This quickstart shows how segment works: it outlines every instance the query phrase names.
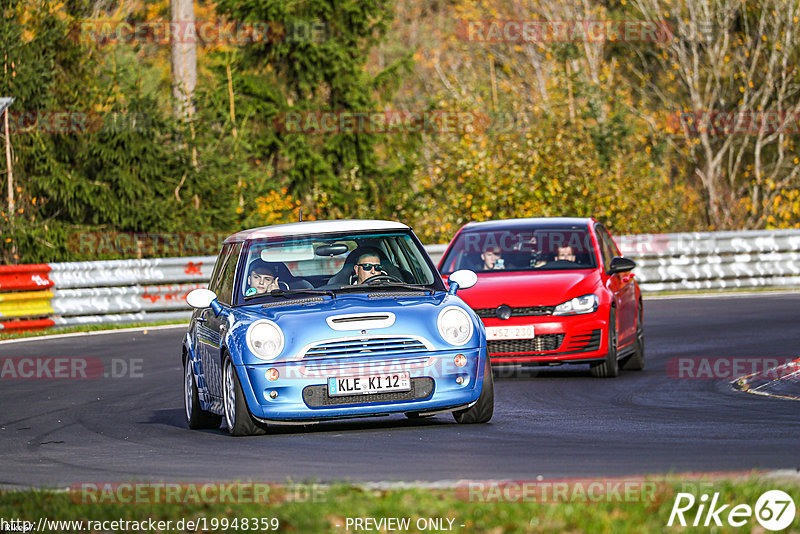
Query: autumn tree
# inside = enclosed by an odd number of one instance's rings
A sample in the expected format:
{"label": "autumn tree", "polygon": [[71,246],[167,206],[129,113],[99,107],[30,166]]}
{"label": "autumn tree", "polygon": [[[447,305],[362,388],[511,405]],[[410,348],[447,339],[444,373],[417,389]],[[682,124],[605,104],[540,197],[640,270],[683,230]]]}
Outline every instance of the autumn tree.
{"label": "autumn tree", "polygon": [[796,141],[800,108],[800,79],[797,66],[800,59],[800,4],[796,1],[762,0],[744,3],[733,0],[668,1],[664,0],[633,0],[631,13],[651,22],[668,22],[673,32],[672,38],[647,46],[631,43],[628,49],[633,60],[629,63],[641,100],[640,110],[649,110],[649,119],[654,131],[669,132],[666,138],[686,164],[685,169],[698,178],[703,190],[708,223],[711,228],[754,228],[778,224],[775,215],[780,212],[784,223],[800,219],[798,205],[788,211],[778,209],[782,199],[797,199],[800,171]]}

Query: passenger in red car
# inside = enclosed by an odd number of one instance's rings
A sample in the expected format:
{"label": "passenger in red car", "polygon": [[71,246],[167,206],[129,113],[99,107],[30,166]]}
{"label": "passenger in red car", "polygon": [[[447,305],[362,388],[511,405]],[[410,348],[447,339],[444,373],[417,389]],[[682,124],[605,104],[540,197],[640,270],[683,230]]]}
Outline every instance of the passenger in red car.
{"label": "passenger in red car", "polygon": [[500,251],[499,247],[489,247],[485,249],[481,255],[481,259],[483,262],[482,270],[493,270],[504,269],[503,261],[500,255]]}

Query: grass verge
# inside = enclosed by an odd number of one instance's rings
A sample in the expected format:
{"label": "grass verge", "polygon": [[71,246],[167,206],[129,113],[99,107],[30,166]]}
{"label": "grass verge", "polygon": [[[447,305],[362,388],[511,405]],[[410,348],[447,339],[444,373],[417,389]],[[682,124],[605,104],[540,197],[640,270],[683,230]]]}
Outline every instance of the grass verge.
{"label": "grass verge", "polygon": [[[797,476],[781,478],[754,475],[734,478],[681,477],[624,479],[589,479],[548,482],[509,483],[505,486],[492,486],[485,482],[464,482],[446,489],[403,488],[370,486],[289,484],[269,486],[269,492],[241,491],[247,483],[229,493],[201,490],[212,485],[185,484],[168,499],[169,491],[153,492],[154,484],[140,494],[141,485],[131,490],[131,485],[95,486],[87,493],[85,485],[68,491],[29,490],[0,492],[0,518],[24,519],[38,525],[40,518],[63,520],[96,521],[172,521],[156,529],[141,523],[139,532],[218,532],[269,531],[309,533],[384,532],[416,532],[445,531],[468,533],[538,533],[565,532],[616,533],[679,532],[767,532],[753,516],[739,518],[745,521],[741,528],[727,524],[730,509],[742,503],[766,516],[764,509],[755,510],[760,496],[769,490],[781,490],[787,493],[800,508],[800,480]],[[683,513],[688,527],[666,526],[679,493],[692,494],[696,504]],[[717,492],[717,506],[728,505],[719,516],[723,527],[703,526],[712,499]],[[376,522],[395,517],[408,523],[383,523],[355,524],[355,518],[370,518]],[[800,509],[790,524],[783,532],[800,532]],[[94,524],[94,531],[125,531],[121,526]],[[701,512],[698,505],[704,493],[709,498]],[[51,525],[51,532],[78,532],[75,528],[57,530]],[[691,526],[699,512],[698,528]],[[134,504],[118,502],[132,499],[140,501]],[[196,521],[192,528],[186,528],[186,521]],[[180,520],[184,521],[182,530],[177,527]]]}

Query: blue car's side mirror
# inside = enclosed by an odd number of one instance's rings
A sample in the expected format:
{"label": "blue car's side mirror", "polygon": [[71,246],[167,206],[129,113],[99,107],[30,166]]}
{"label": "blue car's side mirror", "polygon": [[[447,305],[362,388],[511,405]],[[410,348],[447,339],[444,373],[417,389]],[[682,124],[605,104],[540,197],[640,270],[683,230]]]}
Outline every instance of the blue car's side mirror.
{"label": "blue car's side mirror", "polygon": [[478,279],[476,274],[470,270],[463,269],[453,272],[449,277],[448,281],[449,287],[448,294],[455,295],[458,289],[467,289],[475,285]]}
{"label": "blue car's side mirror", "polygon": [[205,309],[210,307],[217,317],[222,311],[222,307],[216,299],[216,295],[214,292],[204,288],[198,288],[189,293],[186,298],[187,303],[192,307],[196,309]]}

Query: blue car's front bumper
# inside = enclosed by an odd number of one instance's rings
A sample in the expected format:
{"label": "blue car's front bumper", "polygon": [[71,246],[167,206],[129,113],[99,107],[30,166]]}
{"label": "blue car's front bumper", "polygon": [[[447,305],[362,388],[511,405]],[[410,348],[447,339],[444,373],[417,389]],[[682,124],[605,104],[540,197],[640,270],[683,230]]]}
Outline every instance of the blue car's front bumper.
{"label": "blue car's front bumper", "polygon": [[[414,412],[425,413],[465,407],[477,401],[481,391],[487,354],[484,348],[478,348],[411,353],[398,357],[383,356],[372,359],[327,359],[323,362],[292,361],[236,366],[250,412],[255,417],[268,422],[285,423]],[[394,373],[408,372],[414,385],[410,393],[384,393],[330,398],[327,393],[327,378]],[[266,371],[275,368],[281,376],[273,382],[266,378]],[[466,365],[458,368],[454,362],[458,354],[466,356]]]}

